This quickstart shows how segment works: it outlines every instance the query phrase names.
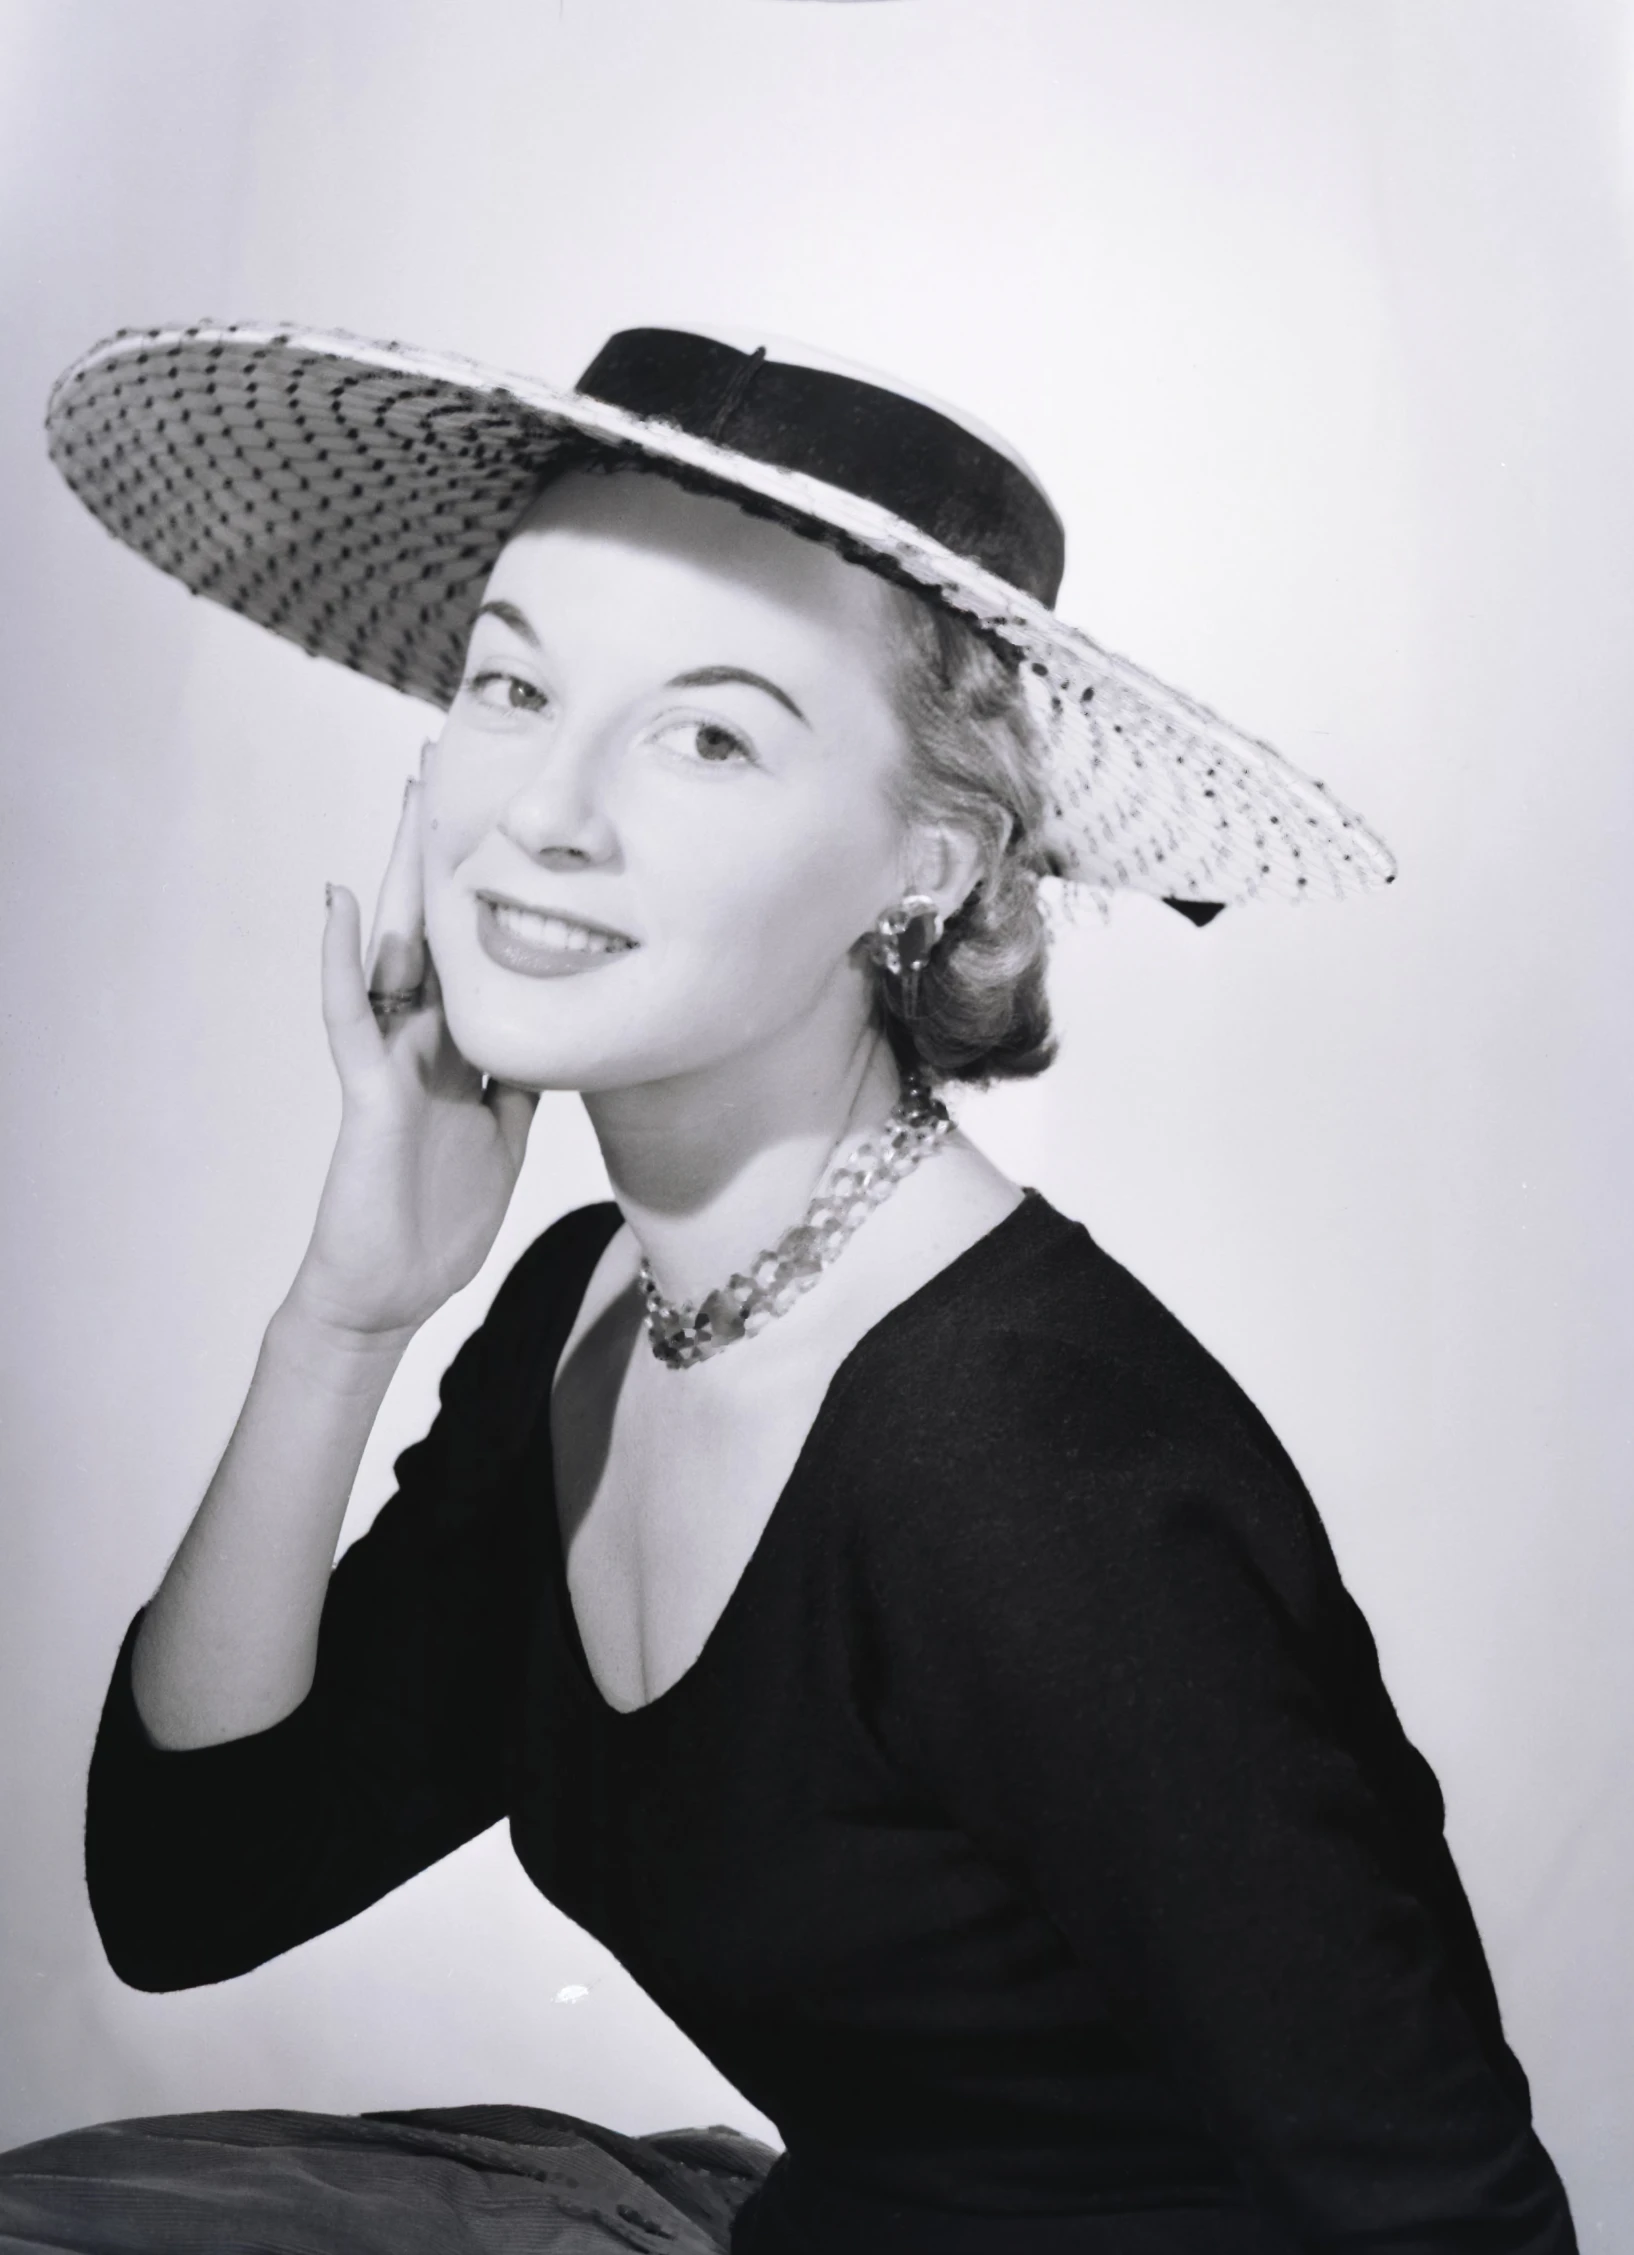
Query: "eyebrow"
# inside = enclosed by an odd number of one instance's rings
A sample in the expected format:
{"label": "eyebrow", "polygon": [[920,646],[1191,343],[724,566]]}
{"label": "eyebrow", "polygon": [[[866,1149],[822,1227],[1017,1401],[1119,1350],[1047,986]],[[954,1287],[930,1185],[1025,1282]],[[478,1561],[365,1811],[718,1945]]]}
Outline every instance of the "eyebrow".
{"label": "eyebrow", "polygon": [[702,688],[736,683],[751,686],[770,696],[804,724],[810,725],[801,709],[787,693],[771,681],[747,669],[724,665],[713,665],[690,670],[674,677],[668,685],[673,688],[693,687]]}
{"label": "eyebrow", "polygon": [[540,638],[522,611],[514,604],[502,599],[483,602],[474,617],[493,616],[536,649],[541,648]]}
{"label": "eyebrow", "polygon": [[[807,717],[793,699],[774,682],[748,669],[727,665],[712,665],[689,670],[673,677],[667,686],[674,688],[701,688],[740,684],[755,688],[771,697],[805,725],[810,726]],[[542,649],[540,637],[519,607],[503,598],[482,603],[474,617],[492,616],[535,649]]]}

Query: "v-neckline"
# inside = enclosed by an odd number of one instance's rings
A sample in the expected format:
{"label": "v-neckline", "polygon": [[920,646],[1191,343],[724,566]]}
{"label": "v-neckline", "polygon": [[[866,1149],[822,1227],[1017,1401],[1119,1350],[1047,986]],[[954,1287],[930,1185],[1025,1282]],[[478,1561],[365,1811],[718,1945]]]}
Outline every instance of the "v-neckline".
{"label": "v-neckline", "polygon": [[1039,1191],[1025,1186],[1021,1198],[1010,1211],[870,1325],[845,1353],[832,1374],[794,1460],[740,1572],[687,1667],[659,1692],[627,1709],[612,1704],[594,1675],[573,1602],[557,1500],[552,1423],[554,1390],[560,1362],[596,1268],[619,1223],[617,1219],[593,1249],[580,1289],[552,1339],[541,1410],[532,1440],[545,1477],[544,1524],[552,1590],[564,1643],[574,1672],[594,1709],[611,1726],[624,1726],[672,1707],[693,1681],[704,1673],[743,1607],[745,1586],[765,1573],[765,1562],[792,1517],[791,1498],[803,1486],[819,1447],[859,1369],[885,1337],[918,1318],[965,1279],[970,1267],[1004,1249],[1022,1217],[1034,1219],[1050,1210]]}

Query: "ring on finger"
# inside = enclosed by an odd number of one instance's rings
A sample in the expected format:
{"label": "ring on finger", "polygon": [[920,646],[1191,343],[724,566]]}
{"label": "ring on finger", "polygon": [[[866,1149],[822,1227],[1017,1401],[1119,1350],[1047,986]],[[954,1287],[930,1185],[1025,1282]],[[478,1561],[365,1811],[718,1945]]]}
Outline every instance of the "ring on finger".
{"label": "ring on finger", "polygon": [[367,999],[376,1018],[385,1018],[410,1013],[422,1007],[424,996],[423,985],[417,987],[393,990],[369,990]]}

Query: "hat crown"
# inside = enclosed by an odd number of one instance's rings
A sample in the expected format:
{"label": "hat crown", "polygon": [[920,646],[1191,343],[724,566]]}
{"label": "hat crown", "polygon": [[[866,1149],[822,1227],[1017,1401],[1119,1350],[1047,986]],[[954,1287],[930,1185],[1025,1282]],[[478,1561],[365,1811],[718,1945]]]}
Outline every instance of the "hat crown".
{"label": "hat crown", "polygon": [[718,342],[751,357],[760,351],[776,363],[842,375],[897,395],[934,411],[959,426],[1004,457],[1042,493],[1045,489],[1038,473],[1009,438],[962,407],[918,385],[805,340],[791,338],[768,331],[710,323],[684,332]]}
{"label": "hat crown", "polygon": [[641,327],[610,337],[579,380],[580,393],[643,418],[668,424],[727,452],[822,480],[889,512],[925,536],[1051,607],[1065,566],[1065,530],[1041,486],[1015,453],[968,418],[844,365],[790,348],[802,357],[775,357],[766,343],[747,348],[700,332]]}

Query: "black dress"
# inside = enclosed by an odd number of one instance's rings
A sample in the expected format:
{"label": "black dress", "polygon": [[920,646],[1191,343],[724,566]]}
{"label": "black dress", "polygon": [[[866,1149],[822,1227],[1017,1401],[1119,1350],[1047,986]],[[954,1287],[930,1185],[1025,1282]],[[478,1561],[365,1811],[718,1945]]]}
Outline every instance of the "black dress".
{"label": "black dress", "polygon": [[432,1432],[399,1460],[399,1492],[334,1571],[313,1691],[298,1712],[259,1736],[200,1752],[157,1751],[137,1718],[121,1653],[92,1765],[86,1855],[93,1907],[115,1970],[150,1990],[225,1979],[343,1920],[502,1816],[540,1890],[601,1940],[783,2134],[788,2152],[739,2209],[733,2247],[750,2255],[1212,2255],[1343,2247],[1351,2255],[1564,2255],[1576,2244],[1446,1844],[1436,1780],[1404,1736],[1313,1506],[1274,1435],[1218,1364],[1085,1231],[1035,1196],[875,1327],[842,1365],[740,1582],[693,1667],[649,1705],[621,1714],[599,1696],[574,1626],[553,1502],[548,1413],[553,1368],[617,1211],[570,1214],[530,1249],[448,1374]]}

